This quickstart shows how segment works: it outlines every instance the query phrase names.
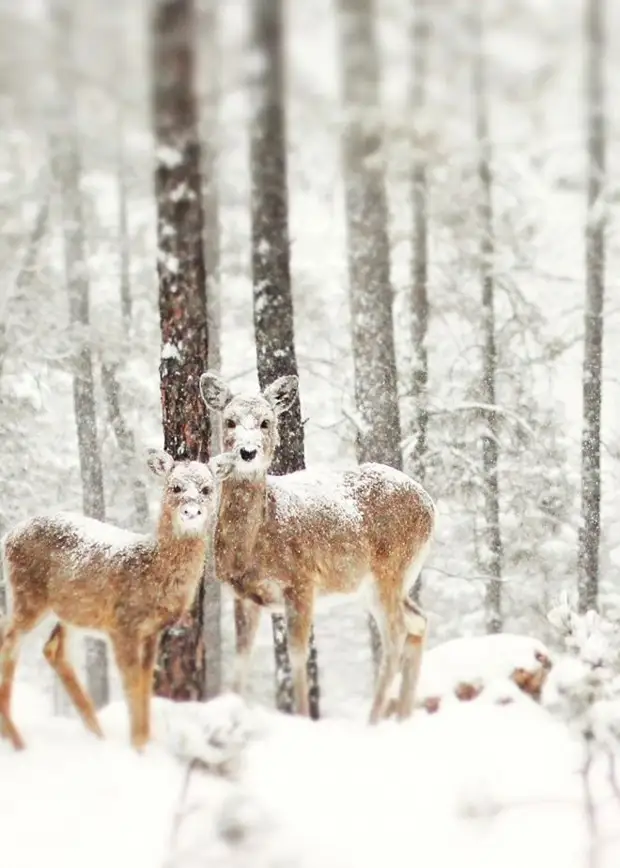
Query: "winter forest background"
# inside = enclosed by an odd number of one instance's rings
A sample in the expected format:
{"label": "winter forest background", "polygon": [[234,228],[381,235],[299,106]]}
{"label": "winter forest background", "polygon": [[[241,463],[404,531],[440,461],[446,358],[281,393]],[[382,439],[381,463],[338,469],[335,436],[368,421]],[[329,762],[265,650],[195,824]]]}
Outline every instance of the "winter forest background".
{"label": "winter forest background", "polygon": [[[192,0],[79,0],[3,0],[0,15],[0,207],[1,211],[0,424],[2,451],[0,532],[40,509],[75,509],[139,530],[154,522],[158,493],[144,469],[144,447],[162,445],[162,382],[166,444],[205,450],[203,406],[177,392],[178,379],[215,366],[240,390],[265,382],[298,367],[306,466],[354,465],[358,459],[394,463],[421,479],[439,506],[439,528],[419,595],[431,618],[429,648],[446,639],[500,631],[526,633],[556,648],[560,639],[546,615],[564,590],[582,612],[595,606],[613,624],[620,616],[620,312],[618,219],[620,148],[620,5],[602,0],[312,0]],[[365,614],[352,602],[316,616],[315,629],[322,714],[355,716],[371,699],[372,645]],[[231,602],[212,582],[207,590],[206,663],[210,696],[228,679],[234,638]],[[269,619],[263,620],[250,693],[266,705],[274,704],[273,643]],[[52,677],[38,650],[27,649],[20,677],[53,694]],[[165,235],[166,220],[181,228],[179,249]],[[289,264],[295,334],[286,314]],[[95,648],[90,667],[91,687],[102,673]],[[114,667],[109,668],[113,696],[120,695]],[[291,446],[286,470],[302,458]],[[602,396],[600,438],[597,423],[599,386]]]}

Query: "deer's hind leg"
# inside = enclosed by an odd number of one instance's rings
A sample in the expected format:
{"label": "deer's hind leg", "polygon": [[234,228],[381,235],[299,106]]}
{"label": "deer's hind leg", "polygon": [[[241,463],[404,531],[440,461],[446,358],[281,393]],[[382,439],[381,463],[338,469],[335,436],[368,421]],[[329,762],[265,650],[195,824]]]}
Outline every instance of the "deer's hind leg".
{"label": "deer's hind leg", "polygon": [[368,723],[375,724],[385,717],[388,708],[391,688],[400,668],[406,634],[405,620],[400,598],[401,591],[387,570],[377,576],[374,591],[374,598],[370,610],[376,622],[381,638],[381,655],[373,702]]}
{"label": "deer's hind leg", "polygon": [[13,721],[11,712],[12,692],[19,651],[19,647],[22,633],[13,619],[9,624],[3,635],[0,647],[0,734],[9,739],[16,750],[24,749],[25,745],[24,741]]}
{"label": "deer's hind leg", "polygon": [[419,605],[407,597],[403,602],[407,632],[402,662],[402,676],[397,708],[397,715],[400,720],[406,719],[412,714],[414,706],[421,667],[428,626],[427,617]]}
{"label": "deer's hind leg", "polygon": [[233,692],[243,695],[246,691],[254,643],[262,612],[261,607],[247,599],[235,596],[234,601],[234,612],[236,651],[234,665],[234,672],[232,688]]}
{"label": "deer's hind leg", "polygon": [[98,737],[103,738],[103,732],[97,718],[94,704],[80,683],[74,668],[70,661],[67,652],[68,631],[66,626],[59,621],[53,629],[44,647],[43,652],[46,659],[59,678],[80,716],[87,729]]}
{"label": "deer's hind leg", "polygon": [[[19,648],[22,637],[32,631],[43,619],[48,611],[44,595],[33,593],[27,598],[15,595],[13,613],[1,637],[0,650],[0,735],[8,738],[16,749],[24,749],[25,743],[13,720],[11,711],[13,687],[19,652]],[[7,570],[12,585],[14,585],[15,571],[10,564]]]}
{"label": "deer's hind leg", "polygon": [[428,630],[428,619],[420,605],[413,599],[414,589],[430,549],[430,538],[420,548],[405,571],[402,589],[401,605],[406,627],[406,640],[403,654],[401,683],[397,707],[397,715],[400,721],[410,716],[413,712],[420,673],[425,642]]}

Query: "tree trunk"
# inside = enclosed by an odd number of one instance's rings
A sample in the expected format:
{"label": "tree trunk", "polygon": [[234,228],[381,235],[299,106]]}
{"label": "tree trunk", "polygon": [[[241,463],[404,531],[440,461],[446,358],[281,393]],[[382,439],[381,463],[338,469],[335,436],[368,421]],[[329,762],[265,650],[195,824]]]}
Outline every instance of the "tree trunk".
{"label": "tree trunk", "polygon": [[[134,434],[122,411],[122,404],[116,364],[104,362],[101,368],[102,385],[107,406],[108,418],[116,439],[126,477],[131,482],[134,506],[133,524],[135,528],[147,529],[149,521],[149,512],[147,491],[143,478],[143,471],[138,465]],[[132,305],[130,267],[131,262],[128,217],[128,201],[127,178],[124,149],[124,114],[123,105],[124,93],[122,88],[117,88],[116,155],[118,182],[118,227],[120,304],[125,340],[131,340]],[[122,52],[122,33],[114,32],[119,48],[116,58],[116,78],[124,83],[124,56]]]}
{"label": "tree trunk", "polygon": [[[253,46],[258,59],[252,93],[253,114],[251,128],[252,230],[252,259],[255,336],[259,382],[262,389],[279,376],[298,373],[295,349],[288,224],[288,204],[282,30],[282,0],[256,0],[253,4]],[[281,428],[281,441],[270,471],[277,475],[304,469],[304,436],[299,397],[287,415],[286,422]],[[283,618],[273,615],[273,630],[276,666],[276,705],[282,711],[293,711],[292,681]],[[308,666],[311,717],[318,718],[319,708],[318,671],[315,644],[312,636]]]}
{"label": "tree trunk", "polygon": [[[74,345],[73,372],[73,395],[83,499],[84,515],[103,521],[105,517],[103,474],[97,432],[92,355],[90,341],[90,294],[87,263],[87,252],[80,186],[81,164],[76,109],[74,53],[73,48],[74,26],[72,0],[52,0],[51,9],[57,77],[56,99],[57,111],[50,137],[52,169],[60,194],[64,262],[69,301],[69,317]],[[101,640],[86,639],[86,665],[88,689],[97,707],[107,704],[109,697],[106,646]]]}
{"label": "tree trunk", "polygon": [[[47,191],[45,197],[38,209],[23,260],[14,284],[14,293],[7,291],[3,320],[0,324],[0,377],[2,377],[6,356],[9,348],[9,343],[7,335],[8,327],[9,302],[12,294],[28,290],[38,258],[39,252],[47,231],[50,207],[50,197]],[[0,564],[0,616],[7,614],[6,577],[2,575],[2,568]],[[5,528],[0,528],[0,533],[4,533]]]}
{"label": "tree trunk", "polygon": [[605,94],[604,77],[605,49],[603,0],[588,0],[586,15],[586,41],[587,45],[586,84],[588,153],[587,213],[585,232],[586,267],[585,335],[583,371],[582,483],[581,520],[579,535],[579,609],[582,613],[597,608],[599,584],[600,511],[601,501],[601,425],[604,285],[605,269],[605,211],[603,199],[605,190],[606,168]]}
{"label": "tree trunk", "polygon": [[[204,252],[207,277],[206,292],[208,343],[208,369],[221,370],[220,216],[217,180],[218,176],[219,86],[219,54],[217,8],[217,0],[203,0],[200,32],[206,68],[202,70],[208,84],[208,92],[203,106],[202,165],[204,216]],[[204,626],[205,632],[205,644],[209,651],[209,664],[207,668],[206,698],[216,697],[222,690],[222,644],[221,611],[222,600],[221,585],[215,574],[214,547],[209,548],[206,573]],[[219,454],[222,450],[222,429],[220,413],[210,412],[211,437],[210,454]]]}
{"label": "tree trunk", "polygon": [[[194,9],[192,0],[155,0],[153,6],[152,35],[153,108],[156,149],[155,184],[157,212],[159,300],[162,346],[160,371],[164,448],[177,459],[207,460],[209,455],[209,421],[199,394],[199,377],[208,364],[207,327],[200,166],[200,153],[194,82]],[[154,688],[158,695],[174,699],[202,700],[205,696],[204,585],[202,581],[187,621],[167,631],[162,638]]]}
{"label": "tree trunk", "polygon": [[357,452],[359,462],[377,461],[402,469],[401,438],[392,311],[393,292],[390,280],[390,247],[388,233],[388,209],[381,149],[382,143],[379,125],[375,119],[379,108],[379,69],[374,27],[374,11],[371,0],[339,0],[344,101],[347,118],[343,136],[343,153],[348,243],[348,263],[352,322],[356,404],[360,423],[357,434]]}
{"label": "tree trunk", "polygon": [[[118,224],[121,310],[124,324],[128,330],[132,315],[132,305],[130,267],[130,241],[128,219],[128,192],[127,171],[125,157],[124,136],[125,114],[123,106],[124,93],[121,87],[115,96],[118,102],[116,128],[117,142],[118,201]],[[119,69],[124,72],[124,64],[122,58],[119,58]],[[119,33],[119,41],[121,37]]]}
{"label": "tree trunk", "polygon": [[[388,208],[383,165],[381,132],[377,118],[379,106],[379,65],[374,26],[374,11],[372,0],[338,0],[342,66],[342,81],[346,120],[343,135],[343,165],[345,186],[349,284],[352,326],[355,395],[358,418],[356,441],[358,462],[380,462],[402,470],[401,435],[393,325],[393,292],[390,280],[390,246],[388,232]],[[374,621],[370,619],[372,653],[376,671],[380,654],[380,641]]]}
{"label": "tree trunk", "polygon": [[[495,250],[492,196],[492,153],[489,130],[487,77],[484,38],[483,10],[478,6],[473,16],[473,79],[475,124],[478,154],[479,201],[478,212],[480,239],[479,255],[482,284],[482,323],[483,337],[480,399],[483,404],[494,406],[496,402],[497,351],[495,333],[494,288],[494,258]],[[502,632],[502,597],[501,590],[502,546],[500,524],[498,466],[499,460],[498,417],[493,411],[484,413],[485,428],[481,444],[482,448],[484,515],[483,570],[489,578],[486,590],[486,628],[488,633]]]}
{"label": "tree trunk", "polygon": [[138,471],[135,441],[133,432],[126,422],[121,406],[120,395],[120,386],[117,378],[115,365],[103,363],[101,367],[101,380],[108,410],[108,417],[115,436],[127,478],[131,480],[134,505],[133,527],[145,530],[148,526],[149,520],[149,512],[147,492],[142,473]]}
{"label": "tree trunk", "polygon": [[14,294],[9,291],[4,300],[4,308],[5,314],[0,326],[0,378],[3,374],[4,364],[9,347],[9,341],[7,336],[8,326],[8,317],[10,300],[12,295],[27,290],[32,278],[32,273],[36,265],[41,245],[47,231],[49,216],[50,197],[47,191],[39,207],[33,226],[22,264],[16,278],[14,286]]}
{"label": "tree trunk", "polygon": [[[414,477],[424,484],[426,467],[428,416],[428,362],[427,339],[429,316],[428,285],[428,190],[426,156],[421,130],[426,109],[426,90],[428,35],[428,10],[426,0],[418,0],[414,5],[414,18],[412,30],[412,77],[411,106],[415,127],[412,174],[413,234],[412,289],[412,342],[413,358],[412,389],[415,406],[414,424],[416,440],[412,458]],[[422,574],[419,575],[413,590],[414,599],[419,600],[422,587]]]}

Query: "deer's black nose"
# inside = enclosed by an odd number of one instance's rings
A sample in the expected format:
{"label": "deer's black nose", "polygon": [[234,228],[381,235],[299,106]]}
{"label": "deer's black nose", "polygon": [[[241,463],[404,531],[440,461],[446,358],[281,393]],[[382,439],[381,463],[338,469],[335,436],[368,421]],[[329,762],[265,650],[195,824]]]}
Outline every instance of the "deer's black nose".
{"label": "deer's black nose", "polygon": [[256,449],[252,450],[248,450],[241,447],[240,452],[241,459],[247,462],[251,461],[256,457],[257,453]]}

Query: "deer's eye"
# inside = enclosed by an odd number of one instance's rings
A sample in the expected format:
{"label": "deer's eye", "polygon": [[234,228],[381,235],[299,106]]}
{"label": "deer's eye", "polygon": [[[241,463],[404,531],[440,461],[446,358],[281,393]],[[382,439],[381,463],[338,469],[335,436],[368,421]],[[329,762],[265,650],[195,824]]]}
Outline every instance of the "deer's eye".
{"label": "deer's eye", "polygon": [[266,430],[269,428],[269,421],[266,419],[264,419],[261,423],[261,429]]}
{"label": "deer's eye", "polygon": [[226,427],[229,429],[234,429],[236,426],[236,422],[232,419],[227,419],[226,422]]}
{"label": "deer's eye", "polygon": [[203,486],[201,489],[201,494],[204,496],[209,496],[211,492],[211,490],[209,486]]}
{"label": "deer's eye", "polygon": [[181,485],[177,483],[175,483],[172,487],[172,489],[173,493],[177,494],[181,493],[183,489]]}

